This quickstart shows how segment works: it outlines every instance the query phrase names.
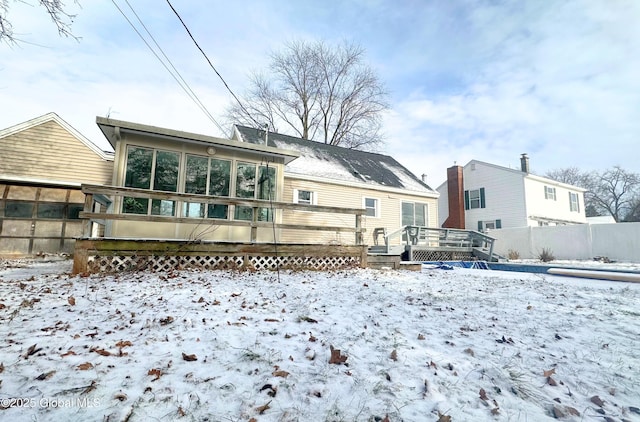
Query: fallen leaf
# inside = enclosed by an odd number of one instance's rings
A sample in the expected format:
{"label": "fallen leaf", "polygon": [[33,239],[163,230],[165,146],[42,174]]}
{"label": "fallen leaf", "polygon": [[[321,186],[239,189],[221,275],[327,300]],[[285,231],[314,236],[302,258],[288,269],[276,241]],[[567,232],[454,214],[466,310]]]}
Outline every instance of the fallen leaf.
{"label": "fallen leaf", "polygon": [[108,351],[103,349],[93,349],[93,351],[103,356],[110,356],[111,354],[112,353]]}
{"label": "fallen leaf", "polygon": [[439,411],[438,414],[439,418],[437,422],[451,422],[451,416],[443,414],[442,415]]}
{"label": "fallen leaf", "polygon": [[74,297],[72,296],[71,295],[68,299],[68,301],[69,305],[74,306],[75,306],[76,302]]}
{"label": "fallen leaf", "polygon": [[597,395],[590,398],[590,401],[600,407],[603,407],[604,405],[604,401]]}
{"label": "fallen leaf", "polygon": [[29,347],[27,351],[23,356],[26,359],[30,356],[42,350],[42,348],[37,348],[37,344],[33,344],[33,345]]}
{"label": "fallen leaf", "polygon": [[61,357],[64,357],[72,355],[76,355],[76,353],[72,350],[70,350],[61,355]]}
{"label": "fallen leaf", "polygon": [[281,322],[280,320],[271,318],[267,318],[263,320],[266,322]]}
{"label": "fallen leaf", "polygon": [[57,372],[54,370],[48,372],[40,374],[39,376],[34,379],[39,380],[41,380],[40,381],[49,379],[52,376]]}
{"label": "fallen leaf", "polygon": [[116,393],[114,396],[114,398],[122,402],[123,401],[127,400],[127,395],[123,393],[119,392],[121,393]]}
{"label": "fallen leaf", "polygon": [[260,413],[258,414],[262,414],[271,407],[268,405],[272,402],[270,400],[268,403],[262,406],[257,407],[256,410]]}
{"label": "fallen leaf", "polygon": [[550,369],[552,370],[544,370],[543,375],[545,377],[550,377],[550,376],[555,374],[555,368]]}
{"label": "fallen leaf", "polygon": [[173,322],[174,320],[175,319],[171,316],[167,316],[167,317],[160,319],[160,321],[159,321],[161,325],[167,325]]}
{"label": "fallen leaf", "polygon": [[486,394],[486,392],[482,387],[479,392],[479,395],[481,399],[486,401],[489,400]]}
{"label": "fallen leaf", "polygon": [[499,410],[501,410],[497,407],[496,407],[492,409],[491,412],[492,415],[497,415],[499,414]]}
{"label": "fallen leaf", "polygon": [[547,384],[552,386],[556,386],[558,385],[556,381],[551,377],[547,377]]}
{"label": "fallen leaf", "polygon": [[335,349],[331,344],[330,346],[331,356],[329,362],[331,364],[340,364],[345,363],[348,357],[343,355],[341,355],[341,350],[337,349]]}
{"label": "fallen leaf", "polygon": [[383,418],[381,422],[391,422],[388,416],[388,414],[387,414],[384,419]]}
{"label": "fallen leaf", "polygon": [[88,370],[93,368],[93,365],[89,362],[84,362],[86,363],[79,364],[77,367],[78,370]]}
{"label": "fallen leaf", "polygon": [[425,336],[422,334],[418,334],[418,340],[425,340]]}
{"label": "fallen leaf", "polygon": [[463,351],[473,357],[475,356],[475,355],[474,351],[470,348],[468,348]]}
{"label": "fallen leaf", "polygon": [[0,372],[1,374],[4,370],[4,366],[3,363],[0,363]]}
{"label": "fallen leaf", "polygon": [[197,356],[194,354],[188,355],[183,352],[182,354],[183,360],[188,361],[197,361]]}
{"label": "fallen leaf", "polygon": [[275,370],[272,375],[276,377],[280,377],[287,378],[290,373],[284,370]]}
{"label": "fallen leaf", "polygon": [[390,357],[390,359],[394,360],[392,361],[397,361],[398,357],[397,356],[397,351],[395,349],[391,352]]}
{"label": "fallen leaf", "polygon": [[120,348],[132,346],[132,343],[129,341],[119,341],[116,343],[116,347]]}
{"label": "fallen leaf", "polygon": [[148,370],[148,375],[152,375],[156,377],[151,381],[155,381],[157,380],[161,377],[162,373],[160,369],[156,368],[155,368]]}

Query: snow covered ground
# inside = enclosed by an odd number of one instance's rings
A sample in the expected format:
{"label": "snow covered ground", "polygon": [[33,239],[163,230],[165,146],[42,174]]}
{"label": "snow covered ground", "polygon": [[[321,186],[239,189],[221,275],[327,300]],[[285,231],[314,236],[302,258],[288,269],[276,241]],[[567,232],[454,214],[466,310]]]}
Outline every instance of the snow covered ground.
{"label": "snow covered ground", "polygon": [[145,421],[152,420],[239,421],[539,421],[558,419],[570,421],[640,421],[640,284],[613,282],[520,273],[461,269],[412,272],[361,270],[330,272],[277,272],[184,271],[161,274],[142,272],[104,276],[70,277],[71,261],[40,262],[0,261],[0,421]]}

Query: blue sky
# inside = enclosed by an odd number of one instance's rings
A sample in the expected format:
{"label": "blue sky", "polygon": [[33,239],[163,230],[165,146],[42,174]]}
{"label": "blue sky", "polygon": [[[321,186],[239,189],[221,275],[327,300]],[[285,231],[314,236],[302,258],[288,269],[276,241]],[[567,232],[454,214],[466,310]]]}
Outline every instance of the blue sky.
{"label": "blue sky", "polygon": [[[366,58],[391,93],[391,108],[383,120],[387,141],[381,152],[389,154],[418,176],[425,173],[434,188],[444,181],[447,167],[474,159],[517,168],[521,152],[530,154],[532,171],[541,174],[560,167],[577,166],[585,170],[600,170],[617,165],[639,173],[638,150],[640,125],[640,2],[633,0],[513,0],[395,0],[313,1],[309,0],[219,1],[171,0],[198,41],[235,94],[244,92],[250,71],[266,68],[270,52],[295,39],[356,42],[366,49]],[[108,147],[95,123],[95,117],[110,114],[113,118],[217,136],[224,136],[184,92],[131,28],[111,0],[81,0],[81,8],[68,1],[70,11],[77,15],[72,28],[81,41],[60,37],[37,1],[11,2],[9,16],[17,36],[24,41],[19,46],[0,45],[0,129],[53,111],[102,148]],[[185,80],[219,122],[231,96],[197,50],[165,1],[128,0]],[[143,31],[125,0],[114,0],[138,27]]]}

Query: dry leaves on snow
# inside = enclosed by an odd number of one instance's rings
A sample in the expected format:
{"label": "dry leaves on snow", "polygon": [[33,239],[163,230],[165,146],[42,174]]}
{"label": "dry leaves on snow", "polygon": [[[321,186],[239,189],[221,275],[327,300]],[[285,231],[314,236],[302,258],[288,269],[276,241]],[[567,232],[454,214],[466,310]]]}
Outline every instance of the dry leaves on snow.
{"label": "dry leaves on snow", "polygon": [[183,352],[182,355],[183,360],[188,361],[197,361],[197,357],[195,354],[191,354],[189,355]]}
{"label": "dry leaves on snow", "polygon": [[331,364],[340,364],[345,363],[348,357],[344,355],[341,354],[341,350],[339,349],[335,349],[331,344],[330,346],[331,356],[329,362]]}

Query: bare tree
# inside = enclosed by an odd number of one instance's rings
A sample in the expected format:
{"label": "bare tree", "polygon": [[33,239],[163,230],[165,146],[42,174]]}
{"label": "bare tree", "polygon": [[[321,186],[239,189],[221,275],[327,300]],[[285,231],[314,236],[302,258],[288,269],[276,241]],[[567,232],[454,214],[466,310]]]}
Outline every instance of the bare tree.
{"label": "bare tree", "polygon": [[227,118],[230,122],[255,126],[267,122],[272,130],[326,143],[355,149],[373,149],[383,141],[381,130],[381,113],[388,108],[387,94],[382,83],[372,69],[364,63],[364,50],[360,47],[346,42],[336,47],[331,47],[321,41],[312,43],[294,41],[286,44],[282,51],[272,53],[268,76],[262,73],[253,73],[250,79],[250,88],[242,100],[242,105],[233,104],[227,108]]}
{"label": "bare tree", "polygon": [[628,214],[633,213],[640,194],[640,174],[629,172],[623,169],[619,166],[615,166],[599,175],[592,188],[593,198],[598,207],[612,215],[616,222],[623,221]]}
{"label": "bare tree", "polygon": [[585,207],[585,215],[588,217],[598,216],[605,212],[601,207],[599,202],[595,200],[594,193],[594,186],[599,177],[598,173],[584,171],[576,167],[569,167],[548,171],[545,175],[545,177],[564,183],[586,189],[584,195]]}
{"label": "bare tree", "polygon": [[[38,0],[38,3],[45,8],[51,19],[56,26],[58,30],[59,35],[79,39],[71,33],[71,25],[76,15],[68,14],[64,1],[60,0]],[[0,0],[0,41],[10,44],[15,44],[18,40],[15,36],[12,23],[8,20],[7,16],[9,11],[9,0]],[[75,4],[79,4],[76,0]]]}

